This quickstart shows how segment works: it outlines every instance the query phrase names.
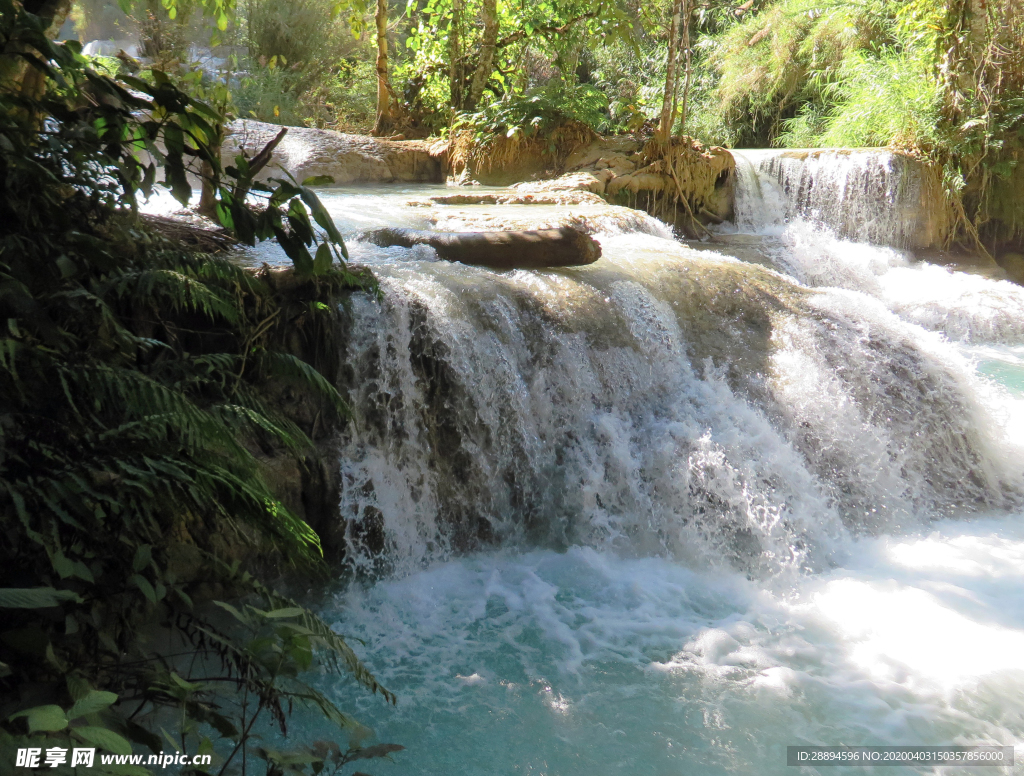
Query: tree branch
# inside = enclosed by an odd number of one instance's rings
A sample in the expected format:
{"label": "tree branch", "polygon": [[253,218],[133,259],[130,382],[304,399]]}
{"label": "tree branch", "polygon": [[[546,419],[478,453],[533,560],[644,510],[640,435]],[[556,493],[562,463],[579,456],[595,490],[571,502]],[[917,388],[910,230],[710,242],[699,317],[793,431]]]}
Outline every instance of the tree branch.
{"label": "tree branch", "polygon": [[578,16],[571,19],[561,26],[548,26],[534,27],[533,32],[528,34],[525,29],[521,29],[498,41],[495,45],[496,48],[500,49],[524,39],[536,33],[557,35],[567,33],[572,26],[581,21],[598,17],[603,11],[603,4],[595,10]]}

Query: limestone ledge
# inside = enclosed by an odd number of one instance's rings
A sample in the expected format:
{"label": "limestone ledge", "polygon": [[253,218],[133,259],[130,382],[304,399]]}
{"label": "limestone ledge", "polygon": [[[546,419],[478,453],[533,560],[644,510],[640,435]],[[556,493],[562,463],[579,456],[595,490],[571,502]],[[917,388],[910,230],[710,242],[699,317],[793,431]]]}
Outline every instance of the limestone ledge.
{"label": "limestone ledge", "polygon": [[[281,175],[281,168],[288,170],[299,182],[310,176],[330,175],[337,185],[353,183],[444,182],[444,149],[426,141],[416,140],[391,141],[371,137],[303,127],[288,127],[288,133],[274,151],[274,161],[257,176],[260,180]],[[251,158],[276,136],[281,126],[250,120],[238,120],[229,125],[229,135],[222,149],[223,164],[230,165],[242,149]]]}

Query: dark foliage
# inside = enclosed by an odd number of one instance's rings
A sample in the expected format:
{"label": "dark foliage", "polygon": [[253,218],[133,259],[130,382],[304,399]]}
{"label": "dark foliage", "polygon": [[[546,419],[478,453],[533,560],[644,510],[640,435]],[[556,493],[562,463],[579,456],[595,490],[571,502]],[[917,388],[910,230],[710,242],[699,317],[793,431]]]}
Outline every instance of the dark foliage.
{"label": "dark foliage", "polygon": [[[36,19],[7,1],[0,6],[0,47],[46,74],[48,89],[36,98],[8,86],[0,92],[0,625],[0,764],[11,766],[16,748],[96,747],[100,754],[169,749],[213,754],[211,770],[224,771],[254,755],[265,759],[269,773],[321,771],[326,759],[311,750],[286,754],[248,745],[260,725],[272,721],[284,732],[293,705],[303,702],[344,730],[357,724],[299,678],[318,658],[393,702],[340,636],[315,616],[239,567],[261,542],[286,562],[315,574],[322,566],[317,535],[279,503],[263,478],[254,450],[286,447],[299,454],[311,444],[301,430],[267,405],[264,388],[269,378],[296,381],[320,398],[326,412],[342,416],[346,407],[335,389],[314,367],[275,347],[273,335],[288,311],[265,280],[217,257],[191,255],[145,231],[135,213],[135,195],[151,190],[161,172],[171,190],[187,198],[186,169],[203,165],[212,180],[222,221],[246,242],[276,235],[323,301],[340,288],[367,282],[334,261],[345,247],[313,192],[291,180],[259,187],[246,178],[246,159],[222,175],[216,152],[222,116],[185,95],[168,79],[114,81],[91,70],[73,45],[51,45]],[[138,765],[102,765],[97,756],[96,772],[146,772]],[[260,209],[244,203],[249,186],[266,196]],[[327,233],[313,257],[307,248],[317,241],[313,221]],[[303,313],[330,315],[322,301]],[[71,772],[69,761],[47,772]]]}

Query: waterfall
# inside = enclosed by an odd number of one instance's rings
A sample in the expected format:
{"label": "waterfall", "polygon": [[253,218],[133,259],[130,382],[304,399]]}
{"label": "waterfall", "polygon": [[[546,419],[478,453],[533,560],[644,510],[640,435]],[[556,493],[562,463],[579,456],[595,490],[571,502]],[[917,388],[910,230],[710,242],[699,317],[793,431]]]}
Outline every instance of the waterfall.
{"label": "waterfall", "polygon": [[[761,189],[755,196],[745,198],[745,204],[766,203],[783,208],[786,217],[809,219],[828,227],[839,236],[861,242],[900,248],[920,248],[941,246],[948,224],[936,171],[909,156],[883,149],[851,150],[847,149],[787,150],[743,150],[734,152],[741,175]],[[755,218],[757,225],[772,223],[762,218]],[[752,177],[748,171],[752,168],[757,173]]]}
{"label": "waterfall", "polygon": [[[391,249],[357,248],[381,278],[382,301],[358,297],[350,306],[347,391],[355,416],[343,442],[341,519],[346,521],[350,562],[366,570],[409,573],[430,562],[484,547],[594,547],[639,556],[667,557],[702,566],[726,565],[759,576],[826,567],[847,536],[888,531],[949,515],[1006,507],[1020,497],[1021,476],[1010,441],[985,400],[987,389],[967,356],[875,297],[833,287],[814,290],[796,281],[794,224],[782,230],[778,185],[762,171],[756,206],[742,167],[738,216],[777,234],[778,272],[679,244],[634,215],[612,217],[623,208],[572,213],[573,222],[598,235],[606,257],[591,267],[542,272],[497,273]],[[439,214],[441,224],[524,224],[529,207],[506,215],[500,207]],[[550,213],[533,215],[543,227],[559,221]],[[869,248],[877,256],[897,255],[891,249]]]}
{"label": "waterfall", "polygon": [[760,163],[763,153],[750,151],[742,152],[737,151],[732,153],[736,161],[737,191],[735,203],[735,224],[740,230],[761,232],[783,228],[788,212],[794,209],[792,204],[786,201],[786,196],[777,183],[761,172]]}
{"label": "waterfall", "polygon": [[906,235],[923,235],[934,229],[939,217],[918,210],[921,178],[903,157],[880,151],[839,152],[743,151],[737,152],[737,228],[770,238],[763,248],[776,268],[802,283],[819,288],[841,288],[877,299],[901,319],[944,334],[954,342],[1024,344],[1024,289],[1013,283],[958,271],[915,259],[914,252],[893,246],[913,241]]}
{"label": "waterfall", "polygon": [[[675,242],[662,224],[627,209],[604,206],[429,206],[412,191],[325,194],[325,203],[348,236],[353,260],[373,267],[381,298],[353,293],[346,301],[342,383],[354,416],[337,442],[348,568],[316,603],[399,701],[393,708],[330,675],[312,677],[321,692],[376,731],[377,740],[403,744],[393,767],[425,774],[631,776],[637,772],[788,776],[786,745],[1013,743],[1024,739],[1024,613],[1020,593],[1024,580],[1024,288],[921,261],[908,248],[913,230],[900,166],[882,153],[818,155],[795,165],[773,152],[738,156],[737,224],[705,244]],[[596,235],[604,256],[590,267],[502,273],[440,261],[430,248],[378,248],[356,240],[359,230],[381,222],[449,229],[571,225]]]}

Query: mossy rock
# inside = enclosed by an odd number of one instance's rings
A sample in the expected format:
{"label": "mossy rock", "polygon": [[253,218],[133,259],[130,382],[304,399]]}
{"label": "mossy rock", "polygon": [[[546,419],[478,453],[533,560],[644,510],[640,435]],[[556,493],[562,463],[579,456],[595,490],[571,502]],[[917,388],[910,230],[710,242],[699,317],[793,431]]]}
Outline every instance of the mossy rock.
{"label": "mossy rock", "polygon": [[1004,269],[1011,280],[1019,284],[1024,285],[1024,255],[1013,252],[1003,254],[998,258],[997,263]]}

